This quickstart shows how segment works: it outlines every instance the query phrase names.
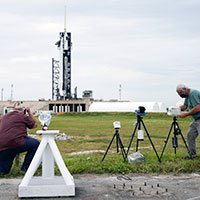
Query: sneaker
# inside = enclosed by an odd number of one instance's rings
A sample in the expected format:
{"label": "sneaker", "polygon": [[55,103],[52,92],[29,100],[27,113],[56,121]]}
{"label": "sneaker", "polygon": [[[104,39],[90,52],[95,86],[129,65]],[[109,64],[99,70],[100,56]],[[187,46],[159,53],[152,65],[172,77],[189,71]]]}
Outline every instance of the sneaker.
{"label": "sneaker", "polygon": [[183,158],[186,160],[192,160],[197,158],[199,157],[195,154],[190,156],[189,155]]}

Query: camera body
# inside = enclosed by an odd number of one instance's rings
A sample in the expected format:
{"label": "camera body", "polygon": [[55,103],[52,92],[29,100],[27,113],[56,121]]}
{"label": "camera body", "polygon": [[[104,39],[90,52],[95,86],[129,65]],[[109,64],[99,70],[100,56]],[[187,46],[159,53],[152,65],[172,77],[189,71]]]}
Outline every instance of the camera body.
{"label": "camera body", "polygon": [[181,113],[181,109],[179,107],[171,106],[167,108],[167,113],[168,115],[176,117]]}
{"label": "camera body", "polygon": [[113,122],[114,129],[120,129],[121,127],[120,121],[117,121]]}
{"label": "camera body", "polygon": [[145,107],[141,106],[140,105],[136,111],[135,109],[136,114],[139,115],[146,115],[145,110],[147,109]]}
{"label": "camera body", "polygon": [[14,111],[14,107],[4,107],[3,110],[3,115],[4,115],[10,112]]}
{"label": "camera body", "polygon": [[25,114],[26,114],[26,110],[25,107],[16,108],[14,107],[4,107],[3,110],[3,115],[8,114],[6,113],[12,112],[16,110],[23,111],[24,113]]}

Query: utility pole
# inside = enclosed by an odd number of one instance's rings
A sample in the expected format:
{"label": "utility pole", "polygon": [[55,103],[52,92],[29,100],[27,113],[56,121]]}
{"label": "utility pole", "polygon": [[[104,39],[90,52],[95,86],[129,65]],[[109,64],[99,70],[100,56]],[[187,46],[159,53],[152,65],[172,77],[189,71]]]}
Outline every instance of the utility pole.
{"label": "utility pole", "polygon": [[119,88],[119,101],[121,101],[121,95],[122,89],[122,85],[120,83]]}
{"label": "utility pole", "polygon": [[1,101],[3,101],[3,91],[4,89],[2,87],[1,92]]}
{"label": "utility pole", "polygon": [[10,100],[12,103],[13,99],[13,84],[11,84],[11,95]]}

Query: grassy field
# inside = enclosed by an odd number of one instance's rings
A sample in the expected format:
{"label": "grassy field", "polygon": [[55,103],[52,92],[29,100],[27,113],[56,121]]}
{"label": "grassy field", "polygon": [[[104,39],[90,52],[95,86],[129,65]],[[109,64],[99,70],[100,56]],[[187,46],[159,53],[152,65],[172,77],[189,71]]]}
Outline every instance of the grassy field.
{"label": "grassy field", "polygon": [[[113,123],[115,121],[120,121],[121,123],[120,137],[126,150],[129,144],[134,128],[133,124],[136,122],[137,117],[135,113],[67,113],[56,116],[52,116],[52,120],[49,129],[56,129],[60,130],[60,133],[64,133],[71,137],[70,139],[65,141],[56,141],[58,147],[69,170],[72,174],[87,173],[95,173],[99,174],[106,173],[118,174],[139,173],[156,173],[161,174],[171,173],[176,174],[181,173],[200,172],[200,159],[192,160],[184,160],[183,157],[187,156],[187,151],[180,135],[178,135],[178,146],[176,155],[172,146],[173,131],[171,134],[161,162],[158,161],[150,142],[145,133],[144,141],[139,142],[139,150],[146,158],[146,162],[138,164],[129,164],[128,162],[124,163],[121,153],[122,152],[116,153],[116,141],[114,141],[104,161],[100,162],[105,152],[98,152],[87,154],[82,154],[72,155],[71,153],[77,152],[106,150],[114,134]],[[164,113],[149,113],[142,118],[159,155],[160,155],[173,120],[173,118]],[[186,135],[189,125],[193,118],[187,118],[185,119],[178,119],[179,125],[186,140]],[[19,166],[13,165],[12,171],[8,176],[19,176]],[[136,152],[135,151],[137,137],[135,135],[129,154]],[[197,154],[200,149],[200,142],[198,137],[197,139]],[[35,134],[36,130],[29,130],[29,134]],[[41,174],[41,169],[38,169],[37,174]],[[56,174],[60,173],[56,166]],[[40,129],[39,124],[37,129]]]}

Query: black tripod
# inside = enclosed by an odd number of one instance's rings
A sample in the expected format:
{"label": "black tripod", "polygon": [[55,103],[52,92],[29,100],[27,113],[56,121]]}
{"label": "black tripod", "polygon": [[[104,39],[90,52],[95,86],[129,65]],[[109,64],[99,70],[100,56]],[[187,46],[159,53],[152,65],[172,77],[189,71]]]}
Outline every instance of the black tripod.
{"label": "black tripod", "polygon": [[126,154],[124,148],[124,147],[120,138],[119,133],[119,129],[115,129],[115,133],[112,138],[112,140],[111,140],[109,145],[106,151],[106,152],[103,157],[101,161],[102,163],[104,159],[105,158],[112,143],[115,137],[116,137],[116,141],[117,153],[119,152],[119,144],[120,146],[120,150],[121,148],[122,155],[124,159],[124,163],[126,160]]}
{"label": "black tripod", "polygon": [[[127,151],[126,156],[127,158],[131,145],[131,144],[133,140],[133,138],[136,132],[137,128],[139,129],[137,130],[141,130],[141,122],[143,126],[145,131],[152,146],[157,157],[159,162],[161,162],[157,152],[153,143],[147,130],[142,119],[141,114],[136,113],[137,115],[137,120],[135,128],[130,141]],[[138,151],[138,147],[140,139],[137,139],[136,149],[136,153]],[[143,115],[145,115],[144,113]]]}
{"label": "black tripod", "polygon": [[174,137],[172,137],[172,147],[174,148],[174,152],[176,155],[176,149],[178,146],[178,140],[177,136],[180,135],[181,135],[183,141],[190,157],[192,160],[192,157],[189,149],[182,133],[180,128],[179,127],[176,116],[173,117],[173,122],[172,122],[170,130],[168,135],[165,141],[164,141],[165,143],[161,154],[160,159],[161,160],[165,149],[170,135],[173,128],[174,130]]}

